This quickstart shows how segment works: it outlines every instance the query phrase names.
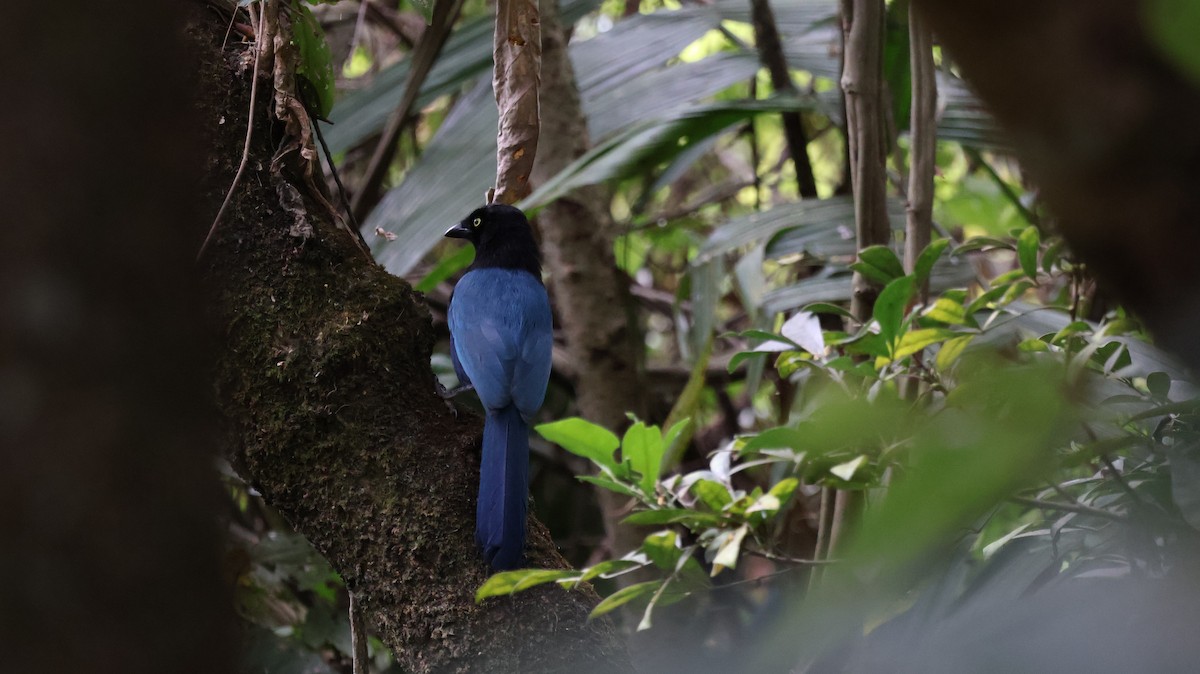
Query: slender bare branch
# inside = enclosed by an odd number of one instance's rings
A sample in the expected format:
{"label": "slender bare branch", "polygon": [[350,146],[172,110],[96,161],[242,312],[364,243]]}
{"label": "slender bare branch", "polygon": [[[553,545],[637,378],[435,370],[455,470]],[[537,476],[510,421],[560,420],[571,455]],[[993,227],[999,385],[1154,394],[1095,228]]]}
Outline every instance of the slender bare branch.
{"label": "slender bare branch", "polygon": [[[936,156],[936,120],[937,94],[936,75],[932,50],[932,37],[925,19],[910,6],[909,17],[910,49],[912,80],[912,111],[910,116],[911,152],[911,167],[908,185],[908,197],[904,260],[906,270],[911,273],[921,252],[931,242],[933,189],[933,181]],[[919,290],[921,301],[928,299],[928,279]]]}
{"label": "slender bare branch", "polygon": [[494,52],[493,85],[499,110],[497,142],[497,173],[494,200],[503,203],[515,203],[530,193],[530,178],[537,150],[539,131],[539,96],[541,61],[541,43],[540,20],[537,0],[498,0],[497,7]]}
{"label": "slender bare branch", "polygon": [[411,56],[411,68],[401,99],[383,131],[368,164],[363,182],[351,201],[351,212],[355,220],[362,222],[377,200],[382,181],[396,154],[399,136],[412,116],[412,111],[422,86],[447,39],[463,5],[464,0],[441,0],[436,3],[430,27],[423,32]]}

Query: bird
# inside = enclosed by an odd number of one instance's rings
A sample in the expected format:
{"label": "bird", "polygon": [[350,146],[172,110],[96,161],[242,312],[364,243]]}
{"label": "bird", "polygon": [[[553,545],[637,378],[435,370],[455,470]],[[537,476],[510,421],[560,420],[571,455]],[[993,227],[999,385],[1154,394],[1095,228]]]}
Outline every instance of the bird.
{"label": "bird", "polygon": [[495,203],[477,209],[445,233],[446,237],[465,239],[475,247],[476,257],[454,287],[448,309],[451,361],[463,389],[474,388],[486,412],[483,435],[475,537],[484,558],[495,572],[519,567],[524,559],[529,457],[529,425],[543,403],[549,377],[553,344],[551,311],[548,295],[542,280],[540,252],[525,214],[516,207]]}

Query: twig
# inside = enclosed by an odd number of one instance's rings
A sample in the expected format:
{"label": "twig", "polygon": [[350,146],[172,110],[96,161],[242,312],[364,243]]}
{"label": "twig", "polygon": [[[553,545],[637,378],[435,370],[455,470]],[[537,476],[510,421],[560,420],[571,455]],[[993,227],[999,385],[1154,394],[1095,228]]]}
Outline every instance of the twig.
{"label": "twig", "polygon": [[[910,117],[911,147],[911,168],[908,186],[908,198],[904,253],[905,269],[911,274],[920,254],[931,241],[932,211],[936,157],[936,118],[937,92],[930,31],[923,16],[917,10],[916,5],[909,5],[910,53],[912,77],[912,109]],[[919,291],[920,302],[928,303],[929,281],[925,278]]]}
{"label": "twig", "polygon": [[[262,26],[264,18],[264,5],[260,3],[258,20],[254,26],[256,41],[254,45],[254,58],[246,136],[243,151],[238,169],[223,202],[214,219],[209,231],[198,252],[196,259],[198,261],[202,258],[222,218],[230,203],[244,173],[247,164],[252,141],[255,116],[255,105],[259,75],[259,64],[260,54],[264,46],[261,42]],[[254,14],[250,10],[249,15],[252,22],[254,22]]]}
{"label": "twig", "polygon": [[1011,187],[983,157],[981,153],[976,149],[964,146],[964,150],[973,160],[979,164],[1000,189],[1005,196],[1021,213],[1028,222],[1036,226],[1040,225],[1040,218],[1025,205]]}
{"label": "twig", "polygon": [[348,592],[349,598],[349,618],[351,630],[352,648],[353,674],[368,674],[368,661],[369,657],[367,636],[362,608],[358,603],[354,592]]}
{"label": "twig", "polygon": [[403,129],[417,100],[420,90],[440,52],[463,5],[465,0],[442,0],[435,3],[432,25],[425,30],[412,53],[410,70],[401,99],[382,133],[368,164],[362,184],[351,201],[351,211],[358,220],[364,219],[395,155],[399,134]]}
{"label": "twig", "polygon": [[745,547],[744,551],[748,554],[773,561],[801,566],[814,566],[835,564],[840,561],[836,559],[805,559],[786,556],[755,548]]}
{"label": "twig", "polygon": [[1014,496],[1007,498],[1010,502],[1040,509],[1054,510],[1094,516],[1119,522],[1128,522],[1127,518],[1109,511],[1084,505],[1076,502],[1070,503],[1060,503],[1031,498]]}

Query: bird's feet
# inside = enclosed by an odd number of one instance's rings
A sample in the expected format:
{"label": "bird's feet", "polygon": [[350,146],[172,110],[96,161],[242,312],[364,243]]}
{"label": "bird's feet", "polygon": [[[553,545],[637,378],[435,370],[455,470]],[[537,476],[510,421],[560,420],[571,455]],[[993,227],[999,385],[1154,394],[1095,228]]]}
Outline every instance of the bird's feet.
{"label": "bird's feet", "polygon": [[457,419],[458,411],[452,400],[457,395],[473,388],[473,384],[467,384],[461,385],[452,389],[447,389],[435,376],[435,389],[437,394],[441,397],[448,408]]}

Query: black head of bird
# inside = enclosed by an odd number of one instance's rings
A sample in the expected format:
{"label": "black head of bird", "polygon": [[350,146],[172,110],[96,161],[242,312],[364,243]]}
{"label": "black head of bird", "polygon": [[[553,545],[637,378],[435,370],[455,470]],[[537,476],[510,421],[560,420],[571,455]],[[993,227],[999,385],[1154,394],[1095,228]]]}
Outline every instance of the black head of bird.
{"label": "black head of bird", "polygon": [[525,269],[540,279],[541,273],[541,259],[531,227],[524,213],[518,208],[503,204],[492,204],[477,209],[445,233],[445,237],[466,239],[476,247],[476,256],[471,268],[498,267],[502,268]]}

